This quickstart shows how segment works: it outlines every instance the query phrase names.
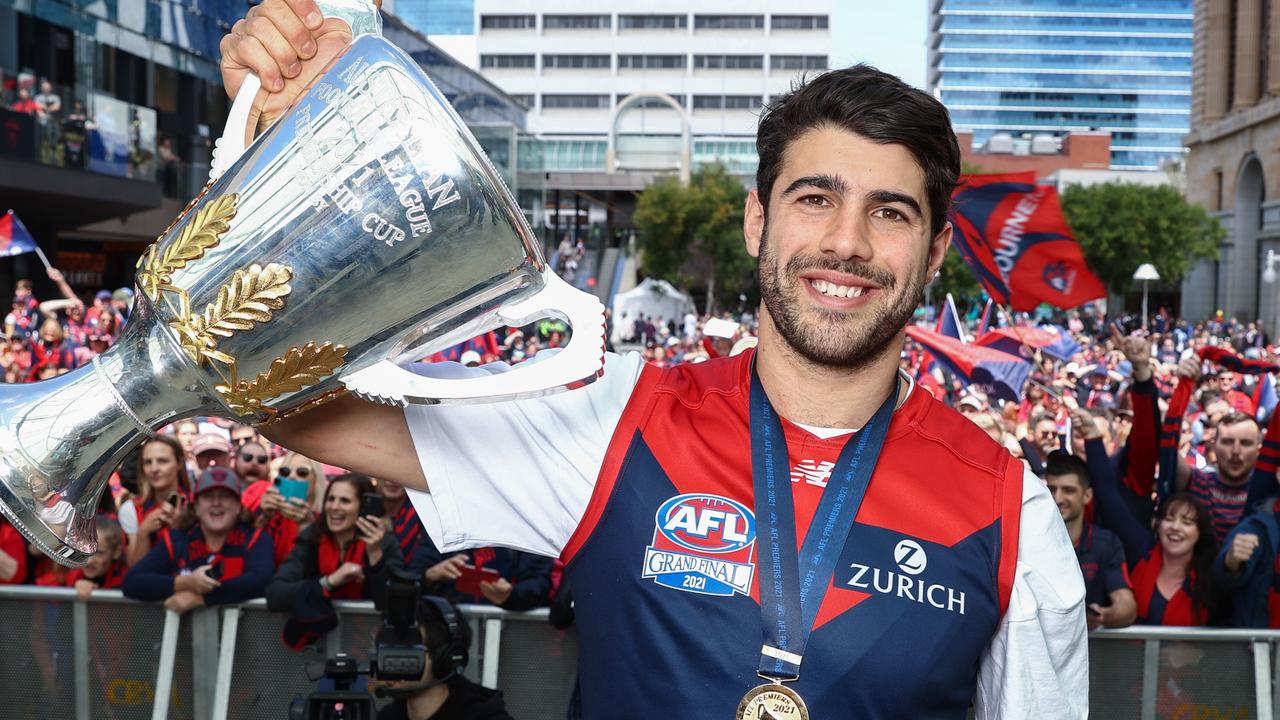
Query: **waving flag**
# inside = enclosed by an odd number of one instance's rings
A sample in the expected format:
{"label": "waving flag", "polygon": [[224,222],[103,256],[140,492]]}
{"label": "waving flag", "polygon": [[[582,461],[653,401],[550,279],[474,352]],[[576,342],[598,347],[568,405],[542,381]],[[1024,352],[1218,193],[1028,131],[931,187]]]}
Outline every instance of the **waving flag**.
{"label": "waving flag", "polygon": [[982,336],[990,327],[992,323],[992,317],[994,302],[988,297],[976,330],[976,336]]}
{"label": "waving flag", "polygon": [[1062,213],[1055,187],[1035,185],[1035,172],[966,176],[953,195],[955,209],[952,215],[954,244],[987,292],[996,302],[1011,305],[1015,311],[1031,310],[1044,301],[1061,308],[1072,308],[1105,295],[1105,286],[1090,271]]}
{"label": "waving flag", "polygon": [[1205,360],[1217,364],[1230,371],[1243,374],[1258,375],[1265,373],[1280,372],[1280,365],[1273,364],[1262,360],[1255,360],[1241,357],[1230,351],[1219,347],[1204,347],[1197,350],[1198,356]]}
{"label": "waving flag", "polygon": [[1056,326],[1039,327],[1027,325],[1023,326],[998,328],[987,332],[978,338],[975,344],[1022,357],[1031,357],[1037,350],[1058,360],[1066,361],[1082,350],[1081,346],[1067,333]]}
{"label": "waving flag", "polygon": [[968,384],[978,385],[984,388],[989,396],[1017,402],[1021,397],[1022,390],[1031,369],[1030,363],[994,349],[975,346],[915,325],[908,325],[906,334],[931,353],[935,359]]}
{"label": "waving flag", "polygon": [[29,252],[38,252],[38,247],[33,237],[13,211],[9,210],[6,214],[0,217],[0,257],[14,256]]}
{"label": "waving flag", "polygon": [[965,340],[961,322],[951,293],[947,293],[942,309],[940,313],[935,331],[941,334],[961,341]]}

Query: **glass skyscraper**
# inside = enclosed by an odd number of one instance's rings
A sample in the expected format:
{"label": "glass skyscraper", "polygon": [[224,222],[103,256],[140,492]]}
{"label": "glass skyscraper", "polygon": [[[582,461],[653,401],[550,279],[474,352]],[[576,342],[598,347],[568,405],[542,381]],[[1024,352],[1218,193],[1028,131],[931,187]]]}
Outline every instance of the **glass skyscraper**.
{"label": "glass skyscraper", "polygon": [[474,0],[396,0],[394,11],[399,18],[415,30],[426,35],[475,35],[475,7]]}
{"label": "glass skyscraper", "polygon": [[929,87],[949,109],[957,130],[972,130],[975,150],[996,134],[1064,135],[1072,131],[1105,131],[1111,133],[1111,169],[1157,169],[1163,159],[1183,156],[1183,137],[1190,130],[1193,0],[932,0],[929,45]]}

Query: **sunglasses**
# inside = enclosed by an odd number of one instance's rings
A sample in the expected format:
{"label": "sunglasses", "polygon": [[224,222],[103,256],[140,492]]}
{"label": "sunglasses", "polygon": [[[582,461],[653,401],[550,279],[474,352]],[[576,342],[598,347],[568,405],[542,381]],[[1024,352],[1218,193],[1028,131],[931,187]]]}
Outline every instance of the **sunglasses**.
{"label": "sunglasses", "polygon": [[286,478],[290,477],[291,472],[295,474],[297,478],[306,478],[310,476],[311,470],[305,467],[293,468],[286,466],[282,466],[279,470],[279,475]]}
{"label": "sunglasses", "polygon": [[265,455],[255,455],[251,453],[242,453],[240,457],[243,462],[256,462],[262,464],[268,463],[269,456]]}

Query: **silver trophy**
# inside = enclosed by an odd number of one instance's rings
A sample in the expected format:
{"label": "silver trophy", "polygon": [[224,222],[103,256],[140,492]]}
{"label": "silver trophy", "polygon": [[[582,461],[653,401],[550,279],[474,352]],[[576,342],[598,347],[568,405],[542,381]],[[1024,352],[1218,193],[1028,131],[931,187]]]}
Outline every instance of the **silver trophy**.
{"label": "silver trophy", "polygon": [[[43,383],[0,387],[0,511],[39,549],[64,565],[80,567],[97,548],[93,514],[110,474],[127,454],[161,426],[188,416],[215,415],[261,424],[287,417],[346,393],[386,404],[476,402],[549,393],[598,378],[603,368],[603,307],[595,297],[569,286],[547,267],[532,232],[504,183],[446,99],[408,56],[375,34],[379,17],[364,0],[346,0],[345,17],[358,36],[283,116],[241,152],[247,107],[258,87],[251,81],[240,91],[217,155],[212,181],[139,261],[134,309],[119,343],[84,367]],[[520,326],[542,317],[559,317],[572,326],[572,339],[556,356],[494,376],[445,380],[415,375],[399,366],[502,325]]]}

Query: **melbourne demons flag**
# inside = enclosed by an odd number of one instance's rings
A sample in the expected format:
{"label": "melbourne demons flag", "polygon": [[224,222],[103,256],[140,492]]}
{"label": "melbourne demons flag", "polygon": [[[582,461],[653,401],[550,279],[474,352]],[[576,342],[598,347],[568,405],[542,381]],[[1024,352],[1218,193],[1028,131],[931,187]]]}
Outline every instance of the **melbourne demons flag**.
{"label": "melbourne demons flag", "polygon": [[954,244],[990,296],[998,303],[1011,305],[1015,311],[1028,311],[1044,301],[1060,308],[1072,308],[1105,295],[1105,286],[1090,271],[1063,215],[1055,188],[1035,185],[1035,172],[965,176],[953,196],[955,208],[952,214]]}
{"label": "melbourne demons flag", "polygon": [[1016,402],[1020,401],[1023,388],[1031,369],[1030,363],[1000,351],[967,343],[915,325],[907,325],[906,334],[931,353],[933,357],[966,383],[983,387],[989,396]]}
{"label": "melbourne demons flag", "polygon": [[13,211],[9,210],[6,214],[0,217],[0,257],[13,256],[37,250],[37,245],[33,237]]}

